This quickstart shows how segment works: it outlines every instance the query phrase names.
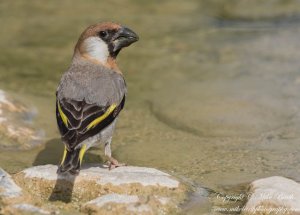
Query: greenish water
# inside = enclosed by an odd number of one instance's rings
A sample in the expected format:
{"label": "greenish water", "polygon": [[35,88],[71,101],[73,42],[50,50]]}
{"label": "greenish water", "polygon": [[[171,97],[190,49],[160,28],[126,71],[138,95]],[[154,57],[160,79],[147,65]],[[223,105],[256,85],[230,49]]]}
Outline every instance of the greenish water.
{"label": "greenish water", "polygon": [[[52,1],[47,3],[40,1],[0,1],[1,28],[0,33],[0,88],[12,93],[24,103],[38,108],[37,124],[46,131],[46,140],[44,145],[29,151],[0,151],[0,165],[10,173],[19,171],[25,167],[47,163],[58,164],[62,151],[55,120],[55,90],[62,73],[69,66],[74,46],[82,30],[88,25],[101,21],[110,20],[122,23],[135,30],[140,35],[140,41],[121,52],[118,61],[127,81],[128,89],[128,97],[125,109],[121,115],[113,141],[113,153],[118,159],[131,165],[155,167],[166,171],[198,187],[207,188],[208,199],[202,198],[200,193],[185,207],[187,213],[196,214],[222,207],[230,208],[235,204],[228,202],[224,204],[216,197],[218,193],[225,194],[237,194],[245,192],[246,184],[258,178],[274,175],[282,175],[299,181],[300,117],[300,51],[300,4],[298,0],[240,1],[213,0],[191,1],[148,1],[128,0],[120,2],[116,1]],[[93,150],[85,158],[85,162],[102,162],[102,150]]]}

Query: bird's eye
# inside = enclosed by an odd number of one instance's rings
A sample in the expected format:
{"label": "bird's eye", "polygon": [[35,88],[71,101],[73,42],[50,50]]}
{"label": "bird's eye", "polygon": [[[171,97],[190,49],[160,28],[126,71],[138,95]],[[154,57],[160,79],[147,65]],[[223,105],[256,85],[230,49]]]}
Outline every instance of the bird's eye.
{"label": "bird's eye", "polygon": [[108,34],[107,31],[101,31],[100,30],[99,35],[101,38],[105,38]]}

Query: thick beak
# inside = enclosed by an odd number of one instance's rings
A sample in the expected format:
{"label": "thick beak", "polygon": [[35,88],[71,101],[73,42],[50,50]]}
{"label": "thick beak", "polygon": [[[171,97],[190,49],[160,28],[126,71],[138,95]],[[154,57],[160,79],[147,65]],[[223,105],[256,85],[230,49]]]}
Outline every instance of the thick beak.
{"label": "thick beak", "polygon": [[130,29],[125,27],[121,27],[114,37],[113,40],[114,47],[113,52],[118,53],[122,48],[126,47],[139,40],[139,38],[137,34]]}

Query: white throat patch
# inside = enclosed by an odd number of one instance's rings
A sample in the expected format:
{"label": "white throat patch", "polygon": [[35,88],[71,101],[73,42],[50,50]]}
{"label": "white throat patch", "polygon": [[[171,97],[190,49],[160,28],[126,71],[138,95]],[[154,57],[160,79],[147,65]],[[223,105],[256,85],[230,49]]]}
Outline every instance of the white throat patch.
{"label": "white throat patch", "polygon": [[90,37],[84,40],[83,46],[85,53],[89,55],[91,57],[102,63],[106,63],[109,55],[108,47],[106,43],[101,39],[97,37]]}

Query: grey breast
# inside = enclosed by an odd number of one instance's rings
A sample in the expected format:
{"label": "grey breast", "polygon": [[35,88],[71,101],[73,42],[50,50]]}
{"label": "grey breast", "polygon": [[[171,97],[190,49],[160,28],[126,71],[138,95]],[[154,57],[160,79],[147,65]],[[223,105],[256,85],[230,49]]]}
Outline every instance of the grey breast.
{"label": "grey breast", "polygon": [[58,87],[57,91],[57,95],[58,99],[67,98],[76,100],[80,101],[84,100],[91,105],[95,103],[100,106],[105,106],[109,105],[113,103],[118,104],[120,103],[127,90],[126,85],[124,79],[122,75],[114,71],[103,66],[85,62],[83,63],[75,64],[70,67],[67,72],[65,72]]}

